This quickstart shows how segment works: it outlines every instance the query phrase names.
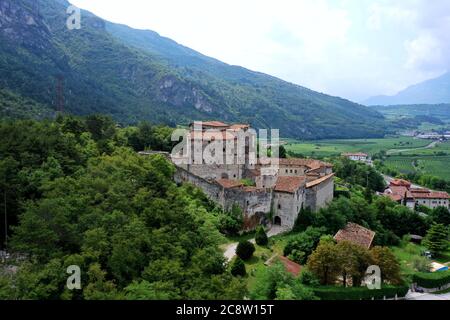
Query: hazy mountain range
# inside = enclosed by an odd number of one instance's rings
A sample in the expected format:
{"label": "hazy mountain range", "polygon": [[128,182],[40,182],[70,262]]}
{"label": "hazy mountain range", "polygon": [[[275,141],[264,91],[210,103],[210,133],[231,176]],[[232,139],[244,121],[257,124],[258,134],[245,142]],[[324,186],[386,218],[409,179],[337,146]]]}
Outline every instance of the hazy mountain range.
{"label": "hazy mountain range", "polygon": [[249,123],[258,128],[280,128],[282,136],[304,139],[381,137],[388,131],[384,117],[373,109],[339,98],[320,93],[289,83],[268,75],[229,65],[208,57],[161,36],[155,32],[138,30],[105,21],[86,11],[82,11],[82,29],[69,31],[66,26],[68,1],[62,0],[0,0],[0,116],[4,118],[44,118],[55,113],[57,77],[62,77],[63,94],[65,102],[65,112],[81,115],[93,113],[102,113],[111,115],[122,124],[132,124],[142,120],[171,125],[184,124],[196,119]]}
{"label": "hazy mountain range", "polygon": [[439,104],[450,103],[450,72],[435,79],[430,80],[411,86],[404,90],[393,96],[381,96],[373,97],[363,102],[363,104],[371,106],[372,105],[400,105],[423,104]]}

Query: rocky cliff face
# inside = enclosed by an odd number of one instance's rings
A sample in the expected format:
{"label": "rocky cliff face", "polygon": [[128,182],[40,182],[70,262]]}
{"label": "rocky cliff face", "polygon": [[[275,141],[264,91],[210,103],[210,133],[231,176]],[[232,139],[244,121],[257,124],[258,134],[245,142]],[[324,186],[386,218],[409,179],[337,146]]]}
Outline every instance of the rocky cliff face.
{"label": "rocky cliff face", "polygon": [[50,43],[51,33],[49,27],[45,24],[36,7],[27,7],[23,5],[21,1],[7,0],[2,0],[0,3],[0,35],[17,46],[21,46],[32,49],[45,50],[51,49],[49,43]]}

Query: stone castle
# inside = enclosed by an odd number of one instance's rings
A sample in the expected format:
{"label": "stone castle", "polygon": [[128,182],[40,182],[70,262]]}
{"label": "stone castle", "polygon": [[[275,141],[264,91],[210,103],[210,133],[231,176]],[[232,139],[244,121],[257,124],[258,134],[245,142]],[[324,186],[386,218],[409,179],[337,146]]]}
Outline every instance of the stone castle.
{"label": "stone castle", "polygon": [[[268,225],[278,225],[286,229],[293,228],[301,208],[308,208],[315,211],[325,206],[333,200],[334,182],[331,164],[311,159],[276,159],[270,163],[263,163],[259,157],[251,157],[252,151],[252,138],[255,142],[255,131],[248,125],[235,124],[231,125],[216,121],[192,124],[185,138],[186,143],[183,151],[172,152],[171,158],[177,169],[174,180],[178,183],[188,182],[202,189],[207,196],[225,210],[230,210],[235,204],[241,208],[244,215],[244,230],[250,230],[261,224]],[[221,159],[232,156],[233,161],[208,161],[195,155],[208,153]],[[238,135],[243,133],[245,138],[242,150],[242,155],[238,154]],[[220,140],[220,147],[227,145],[223,150],[226,155],[217,155],[217,146],[210,148]]]}

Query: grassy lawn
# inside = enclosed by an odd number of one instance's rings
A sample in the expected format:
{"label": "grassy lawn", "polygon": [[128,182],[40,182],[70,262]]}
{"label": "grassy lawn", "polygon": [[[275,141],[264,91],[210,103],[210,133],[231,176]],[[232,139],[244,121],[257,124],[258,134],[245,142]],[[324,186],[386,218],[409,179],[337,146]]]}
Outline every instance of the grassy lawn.
{"label": "grassy lawn", "polygon": [[223,244],[228,244],[237,243],[243,241],[249,241],[255,238],[255,232],[251,232],[238,236],[226,236],[224,241]]}
{"label": "grassy lawn", "polygon": [[[412,244],[407,245],[409,246],[403,247],[390,247],[399,261],[401,265],[401,269],[402,273],[406,274],[410,274],[416,272],[412,266],[412,261],[414,257],[421,256],[421,252],[428,250],[424,246]],[[449,249],[442,255],[432,260],[437,262],[443,264],[450,262],[450,246]]]}
{"label": "grassy lawn", "polygon": [[411,260],[412,261],[414,257],[421,256],[421,252],[425,250],[426,250],[425,247],[417,245],[409,245],[406,247],[391,247],[392,250],[395,255],[399,261],[401,266],[401,272],[404,274],[411,274],[415,272],[416,272],[412,266]]}
{"label": "grassy lawn", "polygon": [[387,150],[396,149],[401,150],[406,149],[421,148],[430,144],[430,141],[414,139],[410,137],[392,137],[394,138],[374,139],[360,139],[338,140],[308,141],[304,142],[288,140],[284,147],[289,151],[307,156],[326,157],[339,155],[346,152],[364,152],[372,155],[382,150],[389,151]]}
{"label": "grassy lawn", "polygon": [[245,278],[249,290],[252,290],[256,282],[256,278],[259,272],[266,268],[264,263],[276,254],[282,257],[284,247],[290,236],[280,235],[270,239],[269,245],[267,247],[263,247],[255,245],[256,250],[253,256],[249,261],[245,261],[245,263],[247,274]]}

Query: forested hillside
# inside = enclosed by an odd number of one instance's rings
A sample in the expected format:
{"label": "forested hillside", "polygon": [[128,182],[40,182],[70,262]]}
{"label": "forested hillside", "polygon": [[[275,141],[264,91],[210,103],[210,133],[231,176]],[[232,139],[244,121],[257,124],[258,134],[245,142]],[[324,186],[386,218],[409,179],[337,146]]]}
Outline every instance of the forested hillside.
{"label": "forested hillside", "polygon": [[[169,128],[153,127],[143,123],[139,128],[117,129],[111,118],[92,116],[85,119],[72,118],[58,118],[56,122],[21,121],[0,123],[0,191],[8,213],[9,237],[8,251],[17,255],[14,263],[18,268],[17,273],[9,274],[0,269],[0,299],[243,299],[246,286],[226,272],[223,254],[218,246],[222,238],[218,230],[220,215],[200,191],[188,186],[179,187],[172,180],[174,166],[162,156],[140,157],[129,145],[146,141],[147,148],[165,144],[171,132]],[[71,265],[78,265],[83,270],[82,291],[69,291],[66,287],[67,276],[64,271]],[[2,227],[2,244],[4,236]]]}
{"label": "forested hillside", "polygon": [[187,123],[195,119],[215,119],[232,122],[247,122],[258,128],[280,128],[282,135],[301,139],[379,137],[386,133],[385,122],[382,115],[365,107],[340,98],[328,96],[275,78],[267,75],[228,65],[198,53],[150,31],[140,31],[107,22],[82,10],[82,29],[69,31],[66,27],[68,1],[62,0],[3,0],[0,5],[0,86],[19,96],[35,101],[42,111],[29,113],[30,117],[46,113],[43,109],[56,109],[56,78],[62,76],[66,111],[78,115],[97,113],[109,114],[122,124],[132,124],[144,119],[173,126]]}

